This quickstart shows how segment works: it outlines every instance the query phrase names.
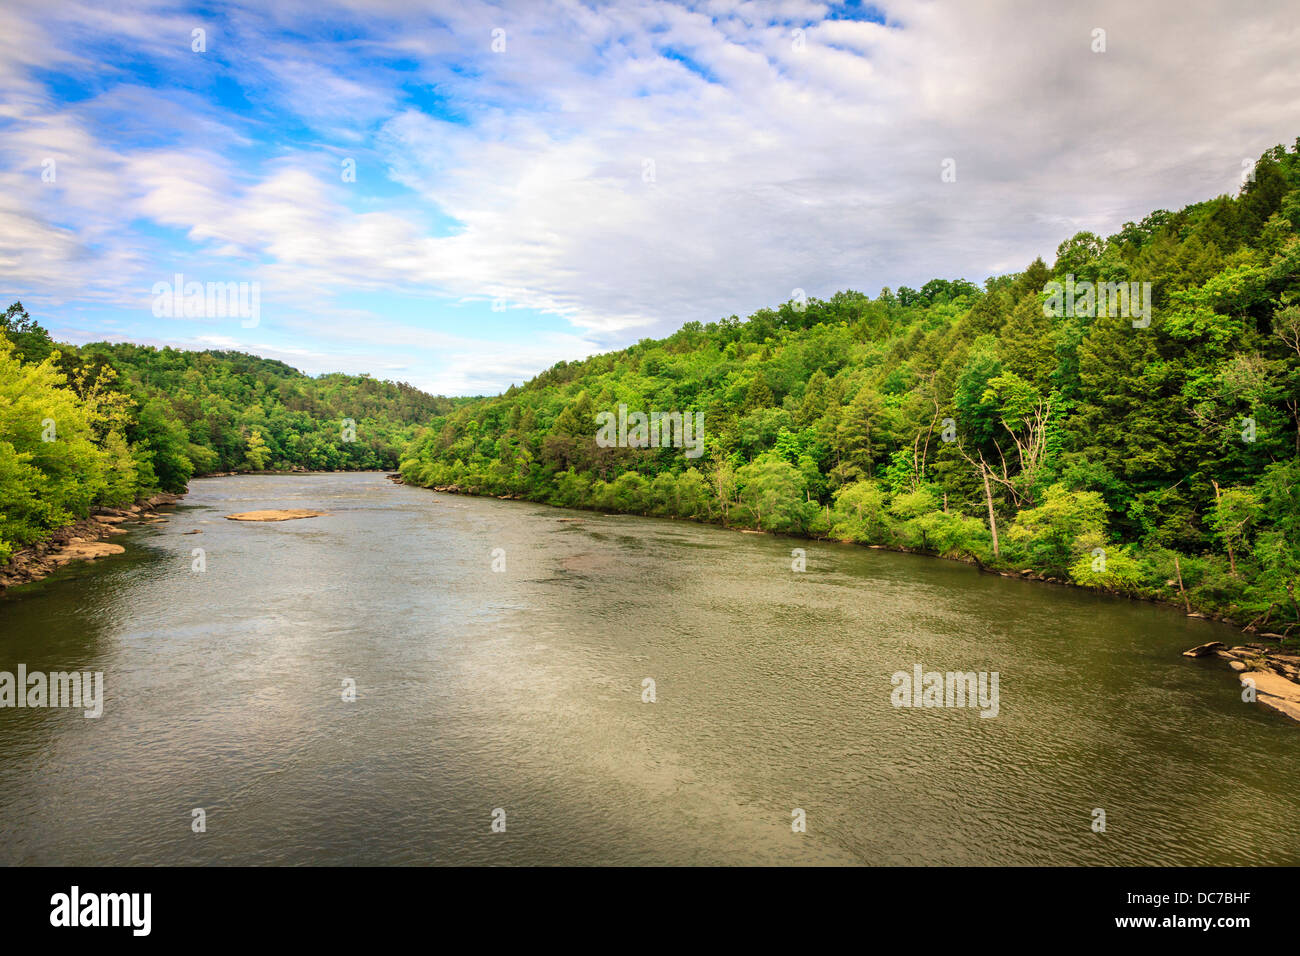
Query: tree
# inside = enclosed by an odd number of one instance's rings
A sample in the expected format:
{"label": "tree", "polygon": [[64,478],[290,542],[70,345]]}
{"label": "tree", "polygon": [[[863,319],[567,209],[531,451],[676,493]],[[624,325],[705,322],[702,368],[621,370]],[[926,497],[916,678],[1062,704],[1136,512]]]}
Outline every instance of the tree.
{"label": "tree", "polygon": [[87,515],[90,507],[104,493],[117,494],[105,478],[109,464],[123,465],[117,438],[110,455],[96,445],[93,423],[57,366],[57,352],[34,364],[20,362],[12,344],[0,338],[0,460],[6,463],[0,471],[0,548],[6,555],[16,548],[40,539],[53,529]]}
{"label": "tree", "polygon": [[875,451],[873,436],[885,418],[885,406],[879,394],[871,387],[862,387],[847,407],[836,431],[835,441],[840,463],[837,474],[841,482],[873,477]]}
{"label": "tree", "polygon": [[261,471],[265,469],[269,451],[259,430],[253,429],[247,437],[247,450],[245,454],[245,462],[248,469],[252,471]]}
{"label": "tree", "polygon": [[995,479],[1008,489],[1016,506],[1034,503],[1040,473],[1047,461],[1047,437],[1055,396],[1045,396],[1013,372],[1006,372],[990,380],[982,400],[994,403],[999,424],[1012,441],[1017,459],[1017,468],[1014,474],[1010,473],[1000,444],[994,440],[1001,464],[1001,476]]}
{"label": "tree", "polygon": [[1259,518],[1260,504],[1257,494],[1250,488],[1230,488],[1221,490],[1217,481],[1214,481],[1215,502],[1210,515],[1210,524],[1223,542],[1229,556],[1231,575],[1237,577],[1237,565],[1234,546],[1240,548],[1245,542],[1247,530]]}
{"label": "tree", "polygon": [[868,481],[857,481],[843,486],[835,491],[832,513],[831,535],[840,539],[866,543],[889,543],[892,537],[885,492],[875,483]]}
{"label": "tree", "polygon": [[731,506],[736,491],[737,483],[735,470],[731,462],[718,456],[715,460],[712,478],[712,487],[718,503],[721,509],[723,524],[727,524]]}
{"label": "tree", "polygon": [[799,472],[786,462],[769,453],[738,470],[737,479],[740,486],[740,502],[752,516],[753,522],[760,529],[774,531],[801,531],[809,517],[809,511],[805,508],[803,479]]}
{"label": "tree", "polygon": [[55,351],[55,347],[47,331],[31,318],[20,302],[14,302],[0,317],[0,335],[11,343],[20,361],[27,363],[38,363],[43,361]]}
{"label": "tree", "polygon": [[1083,548],[1080,538],[1087,535],[1103,536],[1106,528],[1106,506],[1100,495],[1094,492],[1069,491],[1061,484],[1048,487],[1042,504],[1019,512],[1007,535],[1034,566],[1056,574],[1065,574]]}

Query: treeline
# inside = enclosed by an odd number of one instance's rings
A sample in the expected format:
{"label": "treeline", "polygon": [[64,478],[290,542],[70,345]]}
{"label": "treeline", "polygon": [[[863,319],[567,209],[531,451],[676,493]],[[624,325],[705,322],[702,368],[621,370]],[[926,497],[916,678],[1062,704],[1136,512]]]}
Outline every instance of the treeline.
{"label": "treeline", "polygon": [[[678,517],[925,551],[1120,592],[1182,602],[1266,629],[1290,630],[1300,621],[1295,592],[1300,560],[1300,145],[1265,152],[1241,191],[1173,212],[1161,210],[1105,239],[1085,231],[1060,244],[1051,267],[1038,258],[1021,273],[972,282],[941,280],[872,297],[851,291],[704,325],[693,321],[668,338],[552,368],[498,397],[474,401],[435,418],[410,446],[400,468],[407,482],[596,509]],[[633,410],[705,414],[705,454],[693,460],[677,448],[601,447],[595,417],[622,404]],[[1075,290],[1122,282],[1133,302],[1053,304],[1050,282]]]}
{"label": "treeline", "polygon": [[429,395],[409,385],[339,374],[310,377],[278,361],[227,351],[197,352],[123,344],[95,343],[78,347],[53,342],[47,331],[16,303],[0,316],[0,565],[16,550],[87,514],[96,505],[119,506],[161,491],[182,493],[192,476],[224,471],[393,469],[416,427],[464,402]]}

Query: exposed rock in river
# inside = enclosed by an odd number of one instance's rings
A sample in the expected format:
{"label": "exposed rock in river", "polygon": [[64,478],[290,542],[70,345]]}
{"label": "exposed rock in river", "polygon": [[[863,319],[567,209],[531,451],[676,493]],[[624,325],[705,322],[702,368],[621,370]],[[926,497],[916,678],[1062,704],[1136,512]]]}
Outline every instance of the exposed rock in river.
{"label": "exposed rock in river", "polygon": [[1248,680],[1254,680],[1257,701],[1279,711],[1300,722],[1300,685],[1271,671],[1253,671],[1240,675],[1244,686]]}
{"label": "exposed rock in river", "polygon": [[274,509],[270,510],[260,510],[234,514],[224,516],[229,520],[261,522],[271,522],[325,516],[329,513],[307,509]]}
{"label": "exposed rock in river", "polygon": [[1184,656],[1197,657],[1213,655],[1226,660],[1231,668],[1238,673],[1243,687],[1253,687],[1256,701],[1300,721],[1300,654],[1258,644],[1250,644],[1228,648],[1221,642],[1215,641],[1200,645],[1184,652]]}

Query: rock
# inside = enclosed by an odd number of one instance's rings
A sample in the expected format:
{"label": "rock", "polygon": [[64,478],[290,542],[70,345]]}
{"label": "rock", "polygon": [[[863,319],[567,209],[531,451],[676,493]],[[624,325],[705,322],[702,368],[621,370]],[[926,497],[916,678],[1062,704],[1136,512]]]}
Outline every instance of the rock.
{"label": "rock", "polygon": [[1242,676],[1242,681],[1253,680],[1256,691],[1256,698],[1258,702],[1279,711],[1300,722],[1300,686],[1279,675],[1265,671]]}
{"label": "rock", "polygon": [[234,514],[224,516],[229,520],[261,522],[272,522],[324,516],[328,513],[306,509],[274,509],[272,510],[260,510]]}
{"label": "rock", "polygon": [[1231,669],[1239,674],[1243,686],[1255,686],[1256,701],[1300,721],[1300,665],[1300,657],[1290,653],[1275,653],[1264,645],[1250,644],[1227,648],[1220,642],[1212,641],[1184,652],[1184,656],[1195,657],[1213,655],[1225,660]]}
{"label": "rock", "polygon": [[90,542],[84,544],[74,545],[61,552],[57,557],[69,560],[93,560],[111,555],[120,554],[126,550],[123,546],[107,542]]}

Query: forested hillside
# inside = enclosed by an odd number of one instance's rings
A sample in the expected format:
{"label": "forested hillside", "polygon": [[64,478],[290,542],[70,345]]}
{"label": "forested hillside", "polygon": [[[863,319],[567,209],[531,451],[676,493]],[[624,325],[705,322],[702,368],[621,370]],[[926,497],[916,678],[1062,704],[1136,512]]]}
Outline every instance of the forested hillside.
{"label": "forested hillside", "polygon": [[[1300,621],[1294,590],[1300,563],[1300,145],[1266,152],[1240,192],[1126,224],[1107,239],[1084,231],[1061,243],[1051,266],[1037,259],[1021,273],[972,282],[939,280],[870,297],[854,291],[709,323],[692,322],[665,339],[555,367],[499,397],[472,402],[435,418],[409,449],[400,469],[407,482],[612,511],[662,515],[925,551],[1137,595],[1163,598],[1281,631]],[[691,459],[682,448],[601,447],[596,416],[622,405],[632,412],[704,413],[703,456]],[[1135,296],[1150,282],[1149,311],[1053,304],[1053,283],[1123,283]]]}
{"label": "forested hillside", "polygon": [[0,316],[0,565],[17,548],[43,538],[54,529],[85,516],[93,505],[124,505],[157,491],[183,492],[192,476],[219,471],[392,469],[418,424],[451,411],[457,401],[431,396],[408,385],[340,374],[310,377],[282,363],[237,352],[195,352],[99,342],[80,347],[54,343],[44,329],[17,302]]}

